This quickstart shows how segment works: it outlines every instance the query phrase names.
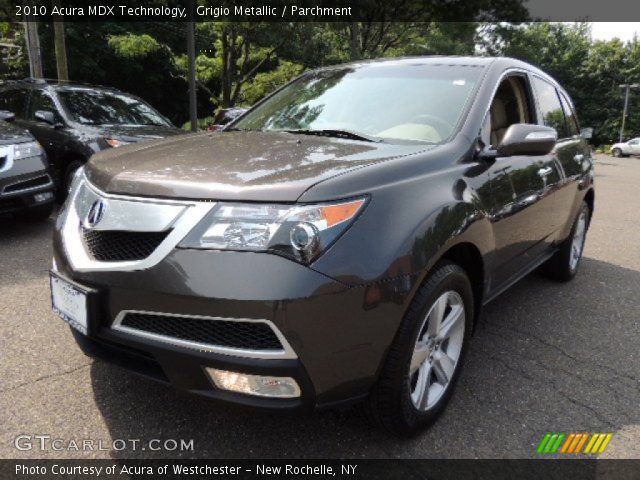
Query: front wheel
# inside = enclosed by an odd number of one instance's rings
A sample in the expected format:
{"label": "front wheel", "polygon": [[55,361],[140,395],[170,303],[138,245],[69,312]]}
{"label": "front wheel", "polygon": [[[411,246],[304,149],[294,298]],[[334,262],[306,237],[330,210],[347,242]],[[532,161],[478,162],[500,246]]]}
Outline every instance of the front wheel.
{"label": "front wheel", "polygon": [[394,434],[405,436],[415,435],[435,421],[442,412],[451,397],[468,344],[474,313],[473,293],[469,279],[464,270],[456,264],[443,262],[436,266],[416,295],[400,326],[389,352],[380,377],[365,405],[369,415],[384,428]]}
{"label": "front wheel", "polygon": [[622,157],[622,152],[620,148],[614,148],[612,151],[612,155],[615,157]]}

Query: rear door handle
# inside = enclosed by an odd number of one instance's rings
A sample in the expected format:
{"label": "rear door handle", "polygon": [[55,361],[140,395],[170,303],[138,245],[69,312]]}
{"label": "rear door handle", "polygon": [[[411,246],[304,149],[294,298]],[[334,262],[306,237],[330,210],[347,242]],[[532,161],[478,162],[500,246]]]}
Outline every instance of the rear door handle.
{"label": "rear door handle", "polygon": [[538,175],[542,177],[546,177],[548,175],[552,172],[552,168],[550,167],[543,167],[538,170]]}

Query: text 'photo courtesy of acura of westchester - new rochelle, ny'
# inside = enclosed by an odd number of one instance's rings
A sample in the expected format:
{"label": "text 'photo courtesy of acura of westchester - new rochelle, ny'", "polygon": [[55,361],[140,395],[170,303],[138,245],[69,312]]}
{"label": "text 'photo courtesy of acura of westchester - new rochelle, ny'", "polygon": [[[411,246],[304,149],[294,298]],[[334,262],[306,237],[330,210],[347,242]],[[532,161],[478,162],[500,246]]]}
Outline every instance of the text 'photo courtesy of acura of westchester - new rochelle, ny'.
{"label": "text 'photo courtesy of acura of westchester - new rochelle, ny'", "polygon": [[180,136],[99,152],[74,176],[68,198],[56,221],[51,282],[53,308],[68,324],[83,352],[186,391],[256,408],[303,411],[362,402],[369,415],[390,432],[401,435],[416,434],[436,419],[451,397],[481,307],[537,267],[559,281],[569,280],[577,273],[594,204],[593,166],[589,145],[590,129],[580,130],[572,103],[565,90],[546,74],[529,64],[505,58],[422,57],[353,63],[309,71],[261,101],[220,131]]}

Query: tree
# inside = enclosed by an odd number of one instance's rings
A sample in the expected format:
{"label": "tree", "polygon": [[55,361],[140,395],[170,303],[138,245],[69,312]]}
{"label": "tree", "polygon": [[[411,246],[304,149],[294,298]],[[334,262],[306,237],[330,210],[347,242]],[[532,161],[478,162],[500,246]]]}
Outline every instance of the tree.
{"label": "tree", "polygon": [[[588,23],[567,24],[542,22],[530,24],[508,24],[490,25],[481,34],[481,48],[486,54],[511,56],[532,63],[553,76],[572,96],[582,125],[594,128],[593,144],[610,143],[616,139],[620,128],[622,104],[620,84],[640,82],[640,43],[637,38],[626,44],[617,39],[609,41],[592,41]],[[629,136],[640,128],[640,111],[632,108],[628,119]]]}

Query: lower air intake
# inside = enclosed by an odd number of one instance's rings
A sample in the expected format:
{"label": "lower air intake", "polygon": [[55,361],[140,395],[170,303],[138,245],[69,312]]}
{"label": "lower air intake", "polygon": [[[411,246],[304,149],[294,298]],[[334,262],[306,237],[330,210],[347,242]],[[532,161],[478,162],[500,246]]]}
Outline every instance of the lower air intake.
{"label": "lower air intake", "polygon": [[139,331],[149,333],[183,341],[214,346],[248,350],[268,351],[273,350],[278,351],[283,349],[283,345],[269,324],[261,322],[189,317],[146,313],[130,312],[126,314],[119,325]]}

